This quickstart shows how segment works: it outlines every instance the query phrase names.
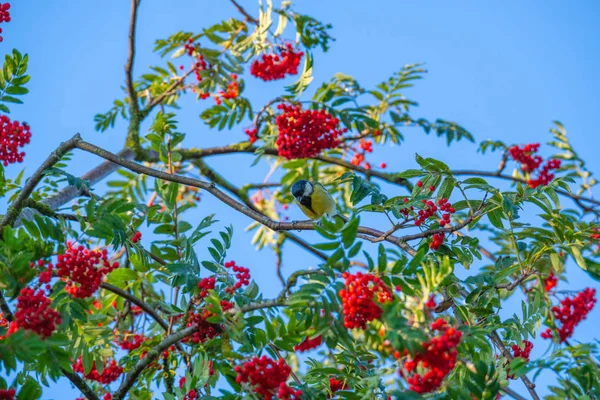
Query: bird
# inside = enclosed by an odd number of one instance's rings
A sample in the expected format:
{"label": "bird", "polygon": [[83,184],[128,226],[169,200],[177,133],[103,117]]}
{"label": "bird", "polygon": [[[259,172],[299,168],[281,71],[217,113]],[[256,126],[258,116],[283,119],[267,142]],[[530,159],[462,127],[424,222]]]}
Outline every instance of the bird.
{"label": "bird", "polygon": [[321,218],[324,216],[330,217],[339,216],[342,220],[347,221],[347,218],[340,215],[337,211],[335,202],[332,196],[322,184],[318,182],[312,182],[305,180],[298,180],[291,186],[291,191],[294,198],[299,207],[306,216],[312,220],[316,220]]}

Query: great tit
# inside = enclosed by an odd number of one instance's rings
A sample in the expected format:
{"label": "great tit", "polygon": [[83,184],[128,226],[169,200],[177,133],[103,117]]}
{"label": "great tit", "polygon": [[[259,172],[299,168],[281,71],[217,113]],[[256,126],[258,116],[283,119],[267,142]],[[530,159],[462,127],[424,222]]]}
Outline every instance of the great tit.
{"label": "great tit", "polygon": [[296,202],[304,214],[309,218],[313,220],[319,219],[325,216],[331,217],[338,215],[342,220],[346,221],[347,219],[337,213],[336,204],[331,195],[323,185],[317,182],[310,182],[306,180],[298,180],[292,185],[291,190]]}

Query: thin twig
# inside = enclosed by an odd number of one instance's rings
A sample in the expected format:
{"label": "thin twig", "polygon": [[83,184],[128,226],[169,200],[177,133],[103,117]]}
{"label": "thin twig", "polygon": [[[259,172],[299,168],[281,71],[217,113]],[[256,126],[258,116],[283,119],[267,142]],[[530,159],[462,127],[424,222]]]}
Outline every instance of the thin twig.
{"label": "thin twig", "polygon": [[197,329],[196,325],[187,327],[166,337],[163,341],[153,348],[149,350],[145,357],[141,359],[125,377],[118,389],[113,393],[112,398],[114,400],[120,400],[124,398],[130,389],[135,383],[137,379],[144,369],[153,362],[161,355],[163,351],[168,349],[172,345],[178,343],[183,339],[193,334]]}
{"label": "thin twig", "polygon": [[260,22],[259,21],[250,15],[242,6],[238,4],[236,0],[231,0],[232,3],[239,12],[250,22],[256,25]]}
{"label": "thin twig", "polygon": [[[457,176],[461,175],[484,176],[490,177],[522,183],[527,184],[527,180],[503,174],[499,174],[495,172],[486,171],[468,170],[457,170],[455,171],[451,171],[452,174]],[[572,199],[575,201],[580,200],[578,201],[588,202],[595,205],[600,205],[600,201],[594,199],[573,194],[561,189],[555,189],[556,192]]]}
{"label": "thin twig", "polygon": [[[269,342],[269,346],[271,349],[279,359],[283,360],[284,363],[289,366],[287,362],[283,356],[281,354],[279,350],[274,344],[270,343]],[[298,377],[295,373],[290,366],[290,374],[295,382],[300,386],[302,386],[302,383]]]}
{"label": "thin twig", "polygon": [[[506,359],[510,362],[514,359],[512,355],[508,349],[504,345],[500,337],[496,331],[492,331],[489,335],[491,340],[501,352]],[[521,379],[527,388],[530,394],[534,400],[538,400],[540,399],[535,390],[535,384],[525,375],[521,375]]]}
{"label": "thin twig", "polygon": [[76,373],[70,372],[65,369],[61,367],[60,369],[63,375],[67,377],[81,392],[88,400],[98,400],[100,399],[95,393],[93,389],[89,387],[87,383],[78,375]]}
{"label": "thin twig", "polygon": [[[248,207],[254,211],[263,215],[264,215],[250,200],[241,189],[235,186],[209,166],[203,161],[203,160],[199,159],[192,162],[199,170],[201,174],[210,180],[226,189],[237,197]],[[282,234],[314,255],[324,260],[327,260],[328,256],[316,249],[309,243],[295,235],[289,232],[282,232]]]}
{"label": "thin twig", "polygon": [[519,400],[527,400],[526,398],[520,395],[511,389],[507,387],[499,389],[503,392],[514,399]]}
{"label": "thin twig", "polygon": [[14,320],[14,316],[7,303],[1,290],[0,293],[0,311],[2,311],[3,317],[9,322],[13,321]]}

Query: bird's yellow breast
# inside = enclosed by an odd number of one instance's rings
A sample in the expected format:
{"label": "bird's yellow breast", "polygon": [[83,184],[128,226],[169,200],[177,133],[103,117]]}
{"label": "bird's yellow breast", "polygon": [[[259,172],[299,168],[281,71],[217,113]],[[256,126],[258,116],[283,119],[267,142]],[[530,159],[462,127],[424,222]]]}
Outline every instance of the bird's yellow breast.
{"label": "bird's yellow breast", "polygon": [[310,197],[311,201],[309,206],[298,203],[299,206],[305,215],[311,219],[318,219],[325,215],[332,216],[336,214],[336,208],[335,201],[327,190],[319,182],[313,182],[313,192]]}

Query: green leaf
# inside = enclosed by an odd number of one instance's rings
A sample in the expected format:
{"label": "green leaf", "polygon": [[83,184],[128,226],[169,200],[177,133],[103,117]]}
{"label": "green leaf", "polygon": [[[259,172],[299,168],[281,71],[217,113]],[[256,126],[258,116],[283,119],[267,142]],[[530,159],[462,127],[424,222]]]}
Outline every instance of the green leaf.
{"label": "green leaf", "polygon": [[108,276],[108,281],[112,283],[113,282],[120,282],[136,280],[138,279],[138,273],[134,270],[126,268],[117,268],[111,272]]}

